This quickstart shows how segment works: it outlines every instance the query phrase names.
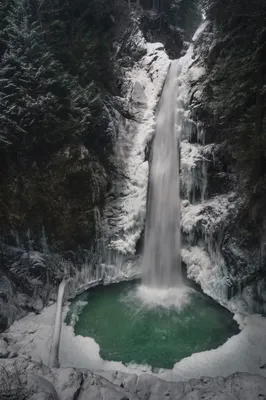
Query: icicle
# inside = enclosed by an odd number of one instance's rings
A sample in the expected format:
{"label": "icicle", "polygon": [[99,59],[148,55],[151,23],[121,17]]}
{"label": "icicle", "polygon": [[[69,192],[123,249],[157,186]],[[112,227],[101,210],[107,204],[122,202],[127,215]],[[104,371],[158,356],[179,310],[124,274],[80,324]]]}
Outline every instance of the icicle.
{"label": "icicle", "polygon": [[197,122],[197,143],[204,145],[205,145],[205,131],[202,123],[201,122]]}
{"label": "icicle", "polygon": [[201,170],[202,176],[202,181],[200,190],[201,192],[201,199],[202,203],[204,201],[206,197],[207,183],[207,163],[205,159],[203,159],[202,164],[202,172]]}
{"label": "icicle", "polygon": [[26,234],[28,241],[28,247],[30,252],[34,250],[33,248],[33,244],[34,240],[32,239],[31,238],[31,232],[30,228],[28,228]]}
{"label": "icicle", "polygon": [[19,247],[21,246],[20,241],[19,235],[17,231],[16,230],[15,235],[16,246]]}

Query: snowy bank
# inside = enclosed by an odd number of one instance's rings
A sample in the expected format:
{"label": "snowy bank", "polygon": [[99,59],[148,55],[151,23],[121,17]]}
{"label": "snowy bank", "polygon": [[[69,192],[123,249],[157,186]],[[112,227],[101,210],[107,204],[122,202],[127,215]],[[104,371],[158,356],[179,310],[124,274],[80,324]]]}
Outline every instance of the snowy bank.
{"label": "snowy bank", "polygon": [[[193,378],[199,378],[203,376],[227,376],[238,371],[262,375],[266,377],[266,371],[264,367],[266,363],[266,348],[264,344],[266,340],[266,319],[259,315],[252,315],[240,320],[242,329],[240,333],[232,337],[225,343],[217,349],[197,353],[176,363],[172,370],[160,370],[157,374],[152,372],[150,366],[132,365],[124,365],[120,362],[104,361],[100,356],[100,348],[94,339],[74,335],[73,327],[63,323],[59,356],[60,366],[65,367],[85,368],[95,371],[118,371],[140,375],[144,373],[160,377],[166,380],[177,382]],[[6,333],[2,334],[2,338],[6,337],[10,342],[9,351],[25,357],[31,356],[33,360],[42,360],[44,364],[48,365],[56,307],[53,305],[48,307],[39,315],[30,314],[13,324]],[[66,315],[67,307],[64,308],[64,315]]]}

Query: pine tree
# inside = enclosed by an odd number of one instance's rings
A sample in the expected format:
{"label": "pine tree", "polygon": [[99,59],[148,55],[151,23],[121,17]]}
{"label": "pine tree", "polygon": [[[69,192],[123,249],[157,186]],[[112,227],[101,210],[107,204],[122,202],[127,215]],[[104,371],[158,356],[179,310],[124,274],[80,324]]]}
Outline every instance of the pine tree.
{"label": "pine tree", "polygon": [[[31,147],[37,141],[48,142],[54,140],[55,130],[62,121],[63,114],[68,112],[68,106],[65,100],[65,89],[57,77],[60,67],[53,59],[51,54],[43,42],[42,33],[37,25],[30,22],[23,6],[23,1],[16,1],[7,18],[7,25],[4,32],[9,39],[7,43],[7,48],[1,60],[1,72],[0,89],[1,103],[0,107],[1,119],[1,130],[7,142],[11,143],[13,148],[18,150]],[[57,134],[57,139],[64,135],[65,127],[64,124],[61,128],[61,135]]]}
{"label": "pine tree", "polygon": [[8,12],[8,5],[10,5],[10,1],[9,3],[8,0],[2,0],[0,3],[0,58],[4,52],[6,48],[5,41],[6,39],[4,34],[3,33],[3,32],[5,29],[7,23],[6,19]]}
{"label": "pine tree", "polygon": [[92,124],[90,107],[99,109],[98,98],[98,91],[94,84],[89,81],[85,75],[83,80],[84,88],[80,85],[79,78],[72,76],[65,72],[60,62],[55,59],[54,55],[45,42],[45,35],[39,21],[31,22],[32,17],[29,13],[28,4],[20,0],[16,0],[7,17],[7,25],[4,32],[8,40],[6,44],[7,48],[1,60],[0,67],[0,95],[1,99],[0,108],[0,127],[2,134],[1,140],[3,145],[9,144],[13,150],[19,153],[35,151],[37,147],[48,146],[56,147],[56,143],[66,143],[76,136],[88,134],[88,127]]}

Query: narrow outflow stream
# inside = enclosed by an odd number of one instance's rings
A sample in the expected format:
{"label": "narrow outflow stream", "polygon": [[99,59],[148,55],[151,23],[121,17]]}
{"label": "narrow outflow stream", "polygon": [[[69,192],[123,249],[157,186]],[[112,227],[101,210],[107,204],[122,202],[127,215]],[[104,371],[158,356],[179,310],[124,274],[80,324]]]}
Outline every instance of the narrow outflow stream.
{"label": "narrow outflow stream", "polygon": [[179,178],[179,150],[176,125],[183,123],[177,119],[178,77],[181,71],[181,63],[172,60],[160,99],[156,122],[156,130],[153,144],[150,170],[146,225],[145,232],[145,241],[143,265],[143,283],[149,287],[166,288],[176,286],[182,283],[181,274],[180,245],[180,201]]}

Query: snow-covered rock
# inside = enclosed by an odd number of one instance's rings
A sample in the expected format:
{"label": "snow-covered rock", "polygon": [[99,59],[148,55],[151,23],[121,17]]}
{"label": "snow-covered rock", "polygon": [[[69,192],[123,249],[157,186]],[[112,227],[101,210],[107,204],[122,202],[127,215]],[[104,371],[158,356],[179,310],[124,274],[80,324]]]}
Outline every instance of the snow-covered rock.
{"label": "snow-covered rock", "polygon": [[[80,370],[72,368],[49,369],[43,365],[24,360],[17,360],[15,368],[19,369],[19,365],[22,365],[20,380],[21,390],[22,393],[31,393],[30,400],[38,400],[52,398],[55,400],[96,400],[100,399],[107,400],[160,400],[164,399],[175,400],[262,400],[266,398],[266,378],[260,376],[241,373],[237,373],[225,378],[221,377],[213,378],[204,377],[200,379],[194,379],[184,382],[167,382],[156,377],[144,374],[138,377],[133,374],[128,374],[116,372],[100,373],[96,374],[88,370]],[[10,363],[6,365],[6,371],[11,371],[15,364]],[[6,384],[8,377],[0,375],[0,379],[4,379]]]}
{"label": "snow-covered rock", "polygon": [[8,345],[6,341],[2,339],[0,339],[0,349],[7,349],[8,347]]}
{"label": "snow-covered rock", "polygon": [[[256,312],[265,312],[266,284],[264,268],[266,256],[265,247],[265,227],[260,224],[262,211],[265,207],[264,202],[251,205],[244,191],[238,192],[239,185],[234,169],[234,162],[230,153],[228,143],[216,143],[216,134],[210,126],[213,116],[206,114],[207,110],[201,108],[203,85],[205,77],[203,53],[206,55],[210,35],[204,31],[211,26],[206,20],[194,36],[192,45],[188,51],[186,57],[191,53],[192,63],[186,63],[183,69],[185,88],[184,106],[185,110],[183,114],[184,121],[182,134],[181,151],[181,192],[183,200],[182,213],[182,228],[184,249],[182,255],[187,267],[189,277],[199,283],[204,291],[218,301],[230,307],[229,300],[232,299],[240,304],[239,298],[241,298],[241,307]],[[209,128],[205,129],[204,123]]]}
{"label": "snow-covered rock", "polygon": [[8,349],[0,348],[0,358],[6,358],[8,357],[10,352],[9,353]]}

